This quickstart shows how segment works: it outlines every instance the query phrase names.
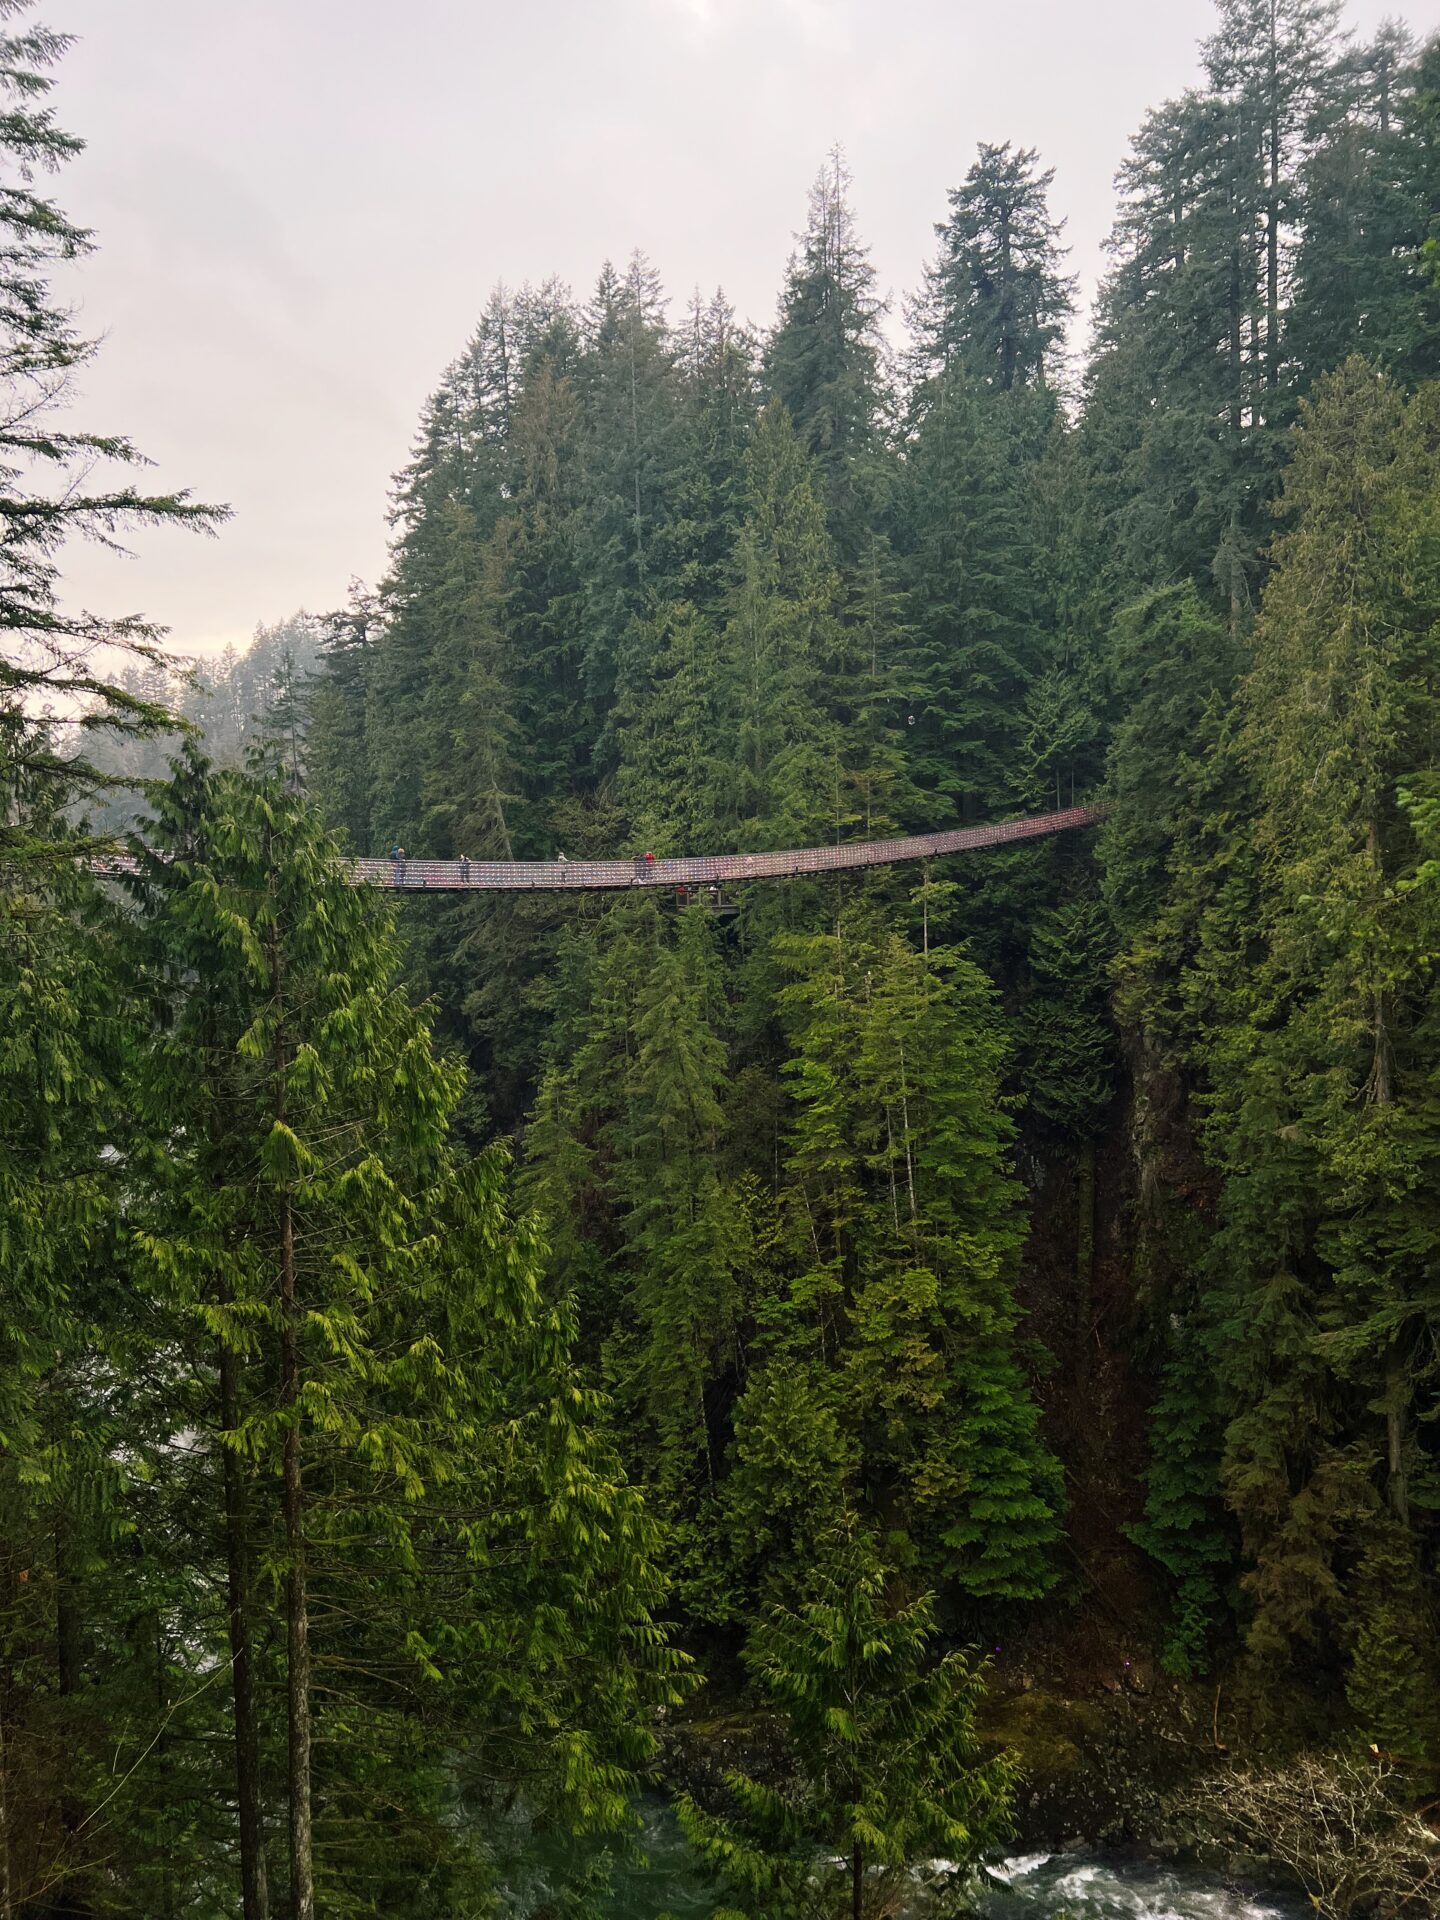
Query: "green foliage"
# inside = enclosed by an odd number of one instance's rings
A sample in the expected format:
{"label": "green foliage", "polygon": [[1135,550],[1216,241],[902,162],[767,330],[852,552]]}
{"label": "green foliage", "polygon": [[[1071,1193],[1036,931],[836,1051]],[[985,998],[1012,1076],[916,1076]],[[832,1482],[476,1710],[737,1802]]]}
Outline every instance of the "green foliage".
{"label": "green foliage", "polygon": [[1433,161],[1422,134],[1427,76],[1435,71],[1436,50],[1432,44],[1414,65],[1411,37],[1396,21],[1383,22],[1373,41],[1349,48],[1340,63],[1325,129],[1304,167],[1305,220],[1297,257],[1292,339],[1294,355],[1310,380],[1357,352],[1410,380],[1424,378],[1434,363],[1438,311],[1422,248],[1433,211]]}
{"label": "green foliage", "polygon": [[721,1815],[705,1811],[687,1796],[678,1803],[682,1827],[720,1882],[726,1902],[716,1920],[807,1920],[889,1914],[910,1869],[938,1855],[952,1884],[1006,1832],[1014,1774],[1007,1756],[981,1761],[973,1723],[983,1680],[960,1653],[935,1656],[936,1624],[930,1595],[904,1602],[867,1536],[843,1525],[830,1531],[799,1602],[768,1608],[753,1630],[744,1660],[760,1696],[780,1714],[794,1755],[798,1778],[783,1788],[734,1771],[726,1779],[732,1806]]}
{"label": "green foliage", "polygon": [[839,619],[840,585],[811,468],[783,409],[772,404],[761,416],[747,452],[745,514],[739,530],[725,612],[726,681],[722,713],[725,754],[717,813],[728,833],[743,828],[749,845],[799,845],[834,831],[842,805],[836,721],[825,678],[838,667],[843,640]]}
{"label": "green foliage", "polygon": [[[0,217],[0,485],[4,497],[3,580],[0,590],[0,854],[7,862],[56,856],[55,835],[39,832],[39,819],[57,820],[76,793],[102,793],[112,782],[87,747],[99,728],[137,735],[154,734],[170,719],[163,703],[120,679],[106,660],[158,665],[160,630],[136,615],[109,619],[69,607],[60,589],[60,556],[68,540],[115,546],[128,530],[166,522],[211,529],[225,514],[178,494],[142,493],[128,477],[144,460],[127,438],[75,428],[67,406],[77,374],[95,357],[95,343],[83,339],[51,289],[51,278],[91,251],[94,243],[39,186],[83,149],[84,142],[62,129],[48,103],[52,70],[71,43],[66,36],[24,20],[32,0],[6,0],[0,12],[0,165],[5,175]],[[35,723],[56,709],[84,714],[77,729]],[[44,791],[44,812],[28,809]]]}
{"label": "green foliage", "polygon": [[1223,1582],[1235,1548],[1223,1518],[1219,1478],[1221,1426],[1214,1403],[1208,1353],[1195,1350],[1195,1335],[1182,1325],[1179,1339],[1168,1358],[1164,1377],[1152,1413],[1151,1452],[1143,1523],[1134,1529],[1133,1537],[1163,1568],[1171,1580],[1172,1609],[1163,1657],[1167,1672],[1187,1679],[1208,1670],[1211,1639],[1220,1624]]}
{"label": "green foliage", "polygon": [[[443,1817],[443,1782],[467,1726],[488,1727],[484,1778],[521,1776],[579,1827],[623,1823],[635,1767],[647,1757],[646,1707],[677,1698],[677,1670],[649,1619],[661,1589],[649,1567],[650,1529],[596,1430],[600,1408],[572,1371],[568,1314],[539,1297],[540,1249],[527,1226],[506,1218],[501,1156],[466,1164],[447,1143],[461,1082],[395,984],[396,950],[388,918],[346,884],[331,841],[281,786],[185,769],[152,835],[169,860],[151,862],[141,889],[164,1011],[146,1075],[150,1137],[175,1142],[150,1169],[159,1212],[133,1231],[141,1280],[175,1323],[182,1351],[213,1342],[237,1364],[238,1418],[220,1421],[216,1449],[239,1460],[260,1586],[284,1576],[291,1614],[304,1572],[324,1774],[316,1836],[317,1874],[336,1904],[356,1898],[370,1876],[456,1849]],[[275,1515],[275,1466],[297,1460],[304,1506]],[[357,1861],[348,1833],[368,1822],[373,1847]],[[289,1658],[293,1763],[295,1652]]]}
{"label": "green foliage", "polygon": [[912,318],[923,362],[937,375],[959,365],[979,384],[1007,392],[1018,386],[1043,385],[1053,372],[1067,319],[1074,310],[1074,282],[1062,275],[1061,225],[1052,219],[1047,201],[1055,170],[1037,171],[1037,153],[983,143],[962,187],[950,191],[950,217],[935,229],[941,245]]}
{"label": "green foliage", "polygon": [[[1043,161],[1013,144],[986,145],[958,188],[894,367],[841,156],[822,169],[768,339],[751,335],[719,291],[677,319],[640,254],[579,304],[557,283],[497,290],[425,409],[395,500],[387,577],[324,621],[320,672],[245,691],[255,663],[220,662],[210,720],[224,758],[260,737],[265,773],[176,771],[127,895],[85,871],[77,808],[108,774],[152,777],[168,703],[205,722],[136,623],[66,614],[60,541],[202,512],[128,486],[129,444],[73,432],[57,408],[87,355],[47,284],[87,244],[36,184],[73,149],[44,98],[61,43],[4,0],[4,497],[0,991],[0,1855],[12,1907],[268,1920],[287,1861],[311,1859],[322,1912],[486,1911],[504,1818],[593,1834],[559,1903],[597,1911],[602,1860],[685,1677],[659,1617],[725,1677],[741,1657],[800,1755],[794,1794],[739,1780],[728,1810],[686,1813],[738,1911],[881,1911],[918,1852],[964,1860],[998,1830],[1009,1774],[973,1754],[974,1669],[932,1657],[936,1616],[976,1633],[1058,1609],[1062,1489],[1117,1555],[1126,1533],[1162,1575],[1169,1617],[1128,1621],[1189,1677],[1243,1648],[1252,1696],[1309,1689],[1315,1722],[1432,1761],[1437,1554],[1440,829],[1440,414],[1435,371],[1440,54],[1393,27],[1345,40],[1330,0],[1221,0],[1195,88],[1149,114],[1130,153],[1092,352],[1075,388],[1064,373],[1072,293]],[[513,857],[813,846],[1083,802],[1104,778],[1103,831],[927,867],[913,893],[884,868],[718,892],[367,898],[348,887],[321,815],[356,851]],[[1062,1353],[1038,1408],[1020,1298]]]}
{"label": "green foliage", "polygon": [[1103,984],[1111,933],[1103,907],[1097,899],[1080,898],[1034,916],[1028,954],[1031,988],[1016,1022],[1028,1111],[1037,1123],[1069,1143],[1084,1143],[1099,1131],[1113,1096],[1116,1072],[1114,1035],[1104,999]]}
{"label": "green foliage", "polygon": [[1184,795],[1175,778],[1186,757],[1204,744],[1207,711],[1228,698],[1237,669],[1223,626],[1204,606],[1191,584],[1149,594],[1119,612],[1109,640],[1109,681],[1116,715],[1109,755],[1102,861],[1106,902],[1119,931],[1130,935],[1152,918],[1164,897],[1169,855],[1184,818]]}
{"label": "green foliage", "polygon": [[478,1837],[486,1809],[524,1780],[531,1814],[584,1831],[625,1827],[656,1708],[678,1701],[686,1676],[651,1617],[661,1598],[653,1530],[602,1433],[605,1409],[575,1371],[569,1310],[541,1298],[542,1245],[507,1209],[503,1155],[467,1160],[449,1141],[462,1082],[397,984],[391,919],[347,885],[334,845],[282,779],[211,773],[192,757],[165,791],[127,917],[85,877],[3,894],[5,1042],[0,1054],[5,1315],[0,1380],[6,1886],[28,1905],[49,1885],[69,1901],[126,1913],[231,1912],[237,1878],[250,1916],[283,1872],[279,1837],[303,1783],[314,1792],[314,1881],[329,1912],[422,1911],[438,1897],[489,1898]]}
{"label": "green foliage", "polygon": [[990,391],[962,365],[939,379],[925,413],[908,467],[913,548],[911,613],[912,751],[925,782],[941,796],[945,815],[1013,804],[1023,759],[1024,699],[1045,664],[1050,607],[1040,546],[1041,524],[1037,471],[1049,432],[1053,403],[1044,393]]}
{"label": "green foliage", "polygon": [[607,914],[601,951],[585,956],[587,997],[569,1034],[570,1064],[548,1073],[530,1131],[526,1187],[549,1226],[555,1282],[575,1299],[587,1343],[601,1358],[631,1470],[649,1486],[653,1511],[664,1521],[681,1594],[690,1612],[723,1614],[728,1603],[715,1549],[715,1495],[724,1453],[719,1408],[738,1364],[741,1315],[757,1253],[757,1197],[750,1181],[725,1176],[726,1012],[710,915],[704,904],[690,907],[671,930],[648,900]]}
{"label": "green foliage", "polygon": [[808,221],[786,271],[777,324],[766,349],[765,366],[767,390],[788,412],[804,448],[817,462],[830,531],[843,558],[854,559],[874,514],[879,476],[883,301],[874,293],[875,273],[858,233],[850,200],[851,176],[838,146],[827,157],[810,192]]}
{"label": "green foliage", "polygon": [[780,997],[793,1054],[785,1069],[795,1103],[782,1191],[791,1269],[784,1291],[763,1310],[769,1349],[837,1371],[841,1417],[859,1442],[860,1494],[906,1551],[943,1570],[968,1594],[993,1598],[1031,1598],[1048,1588],[1059,1484],[1056,1466],[1038,1442],[1036,1413],[1017,1360],[1012,1280],[1021,1232],[1007,1158],[1011,1129],[998,1092],[1004,1049],[989,988],[974,966],[951,955],[916,953],[901,939],[852,921],[837,936],[786,936],[780,952],[791,981]]}
{"label": "green foliage", "polygon": [[[71,867],[0,888],[0,1666],[4,1690],[0,1783],[5,1791],[4,1865],[9,1898],[33,1907],[47,1888],[78,1901],[107,1874],[135,1888],[138,1909],[160,1904],[153,1848],[192,1845],[205,1859],[223,1838],[223,1776],[201,1743],[205,1706],[193,1699],[200,1680],[181,1640],[193,1603],[171,1548],[189,1518],[185,1471],[176,1467],[167,1372],[119,1256],[119,1223],[133,1191],[125,1160],[137,1145],[131,1072],[139,1016],[131,976],[121,960],[125,922],[94,881]],[[38,807],[19,816],[23,828],[55,850],[88,842],[44,809],[57,789],[46,779]],[[203,1865],[196,1885],[214,1885]]]}
{"label": "green foliage", "polygon": [[354,851],[369,851],[377,844],[371,826],[371,785],[366,727],[368,672],[375,645],[378,611],[372,599],[357,593],[350,606],[326,621],[318,668],[307,705],[306,787],[325,817]]}
{"label": "green foliage", "polygon": [[1375,1513],[1364,1530],[1365,1542],[1355,1574],[1353,1643],[1346,1683],[1347,1702],[1367,1743],[1417,1760],[1434,1751],[1440,1736],[1440,1676],[1437,1672],[1433,1610],[1413,1538],[1388,1515]]}
{"label": "green foliage", "polygon": [[[1208,1607],[1214,1534],[1203,1484],[1180,1470],[1201,1440],[1195,1414],[1219,1391],[1219,1483],[1240,1531],[1249,1650],[1264,1671],[1316,1658],[1341,1664],[1353,1707],[1401,1741],[1396,1702],[1423,1694],[1418,1586],[1388,1628],[1386,1661],[1378,1655],[1376,1537],[1387,1509],[1394,1551],[1426,1553],[1433,1465],[1424,1411],[1435,1351],[1431,971],[1436,944],[1413,822],[1401,796],[1432,778],[1431,697],[1436,581],[1427,553],[1437,496],[1435,405],[1428,389],[1408,403],[1366,363],[1353,360],[1320,384],[1304,414],[1282,501],[1283,523],[1233,722],[1214,732],[1206,761],[1183,767],[1179,790],[1194,818],[1163,814],[1150,757],[1166,750],[1167,714],[1140,685],[1130,737],[1118,736],[1111,773],[1121,804],[1107,832],[1112,900],[1130,930],[1124,998],[1195,1072],[1204,1103],[1203,1145],[1220,1182],[1216,1237],[1159,1402],[1147,1542],[1175,1578],[1183,1611],[1197,1591]],[[1166,656],[1179,644],[1179,710],[1215,700],[1193,613],[1164,608]],[[1411,1717],[1401,1743],[1417,1750],[1433,1736]],[[1155,819],[1142,826],[1145,793],[1156,794]]]}

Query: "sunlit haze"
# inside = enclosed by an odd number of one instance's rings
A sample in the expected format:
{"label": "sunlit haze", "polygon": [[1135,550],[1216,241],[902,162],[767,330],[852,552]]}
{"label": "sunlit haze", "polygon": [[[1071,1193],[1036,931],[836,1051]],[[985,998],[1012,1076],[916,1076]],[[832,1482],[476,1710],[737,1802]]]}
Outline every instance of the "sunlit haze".
{"label": "sunlit haze", "polygon": [[[157,463],[157,480],[233,506],[235,518],[215,542],[157,532],[127,562],[76,552],[66,567],[71,597],[107,611],[138,610],[166,623],[183,652],[246,639],[258,621],[337,605],[354,575],[372,582],[384,569],[388,480],[405,459],[421,403],[468,334],[491,285],[557,274],[584,294],[602,262],[643,248],[663,275],[676,313],[693,288],[722,284],[743,317],[767,325],[810,180],[833,141],[848,151],[858,218],[896,312],[931,249],[932,227],[982,139],[1034,146],[1057,171],[1053,195],[1087,299],[1101,270],[1116,168],[1146,108],[1191,83],[1210,0],[1022,0],[1008,8],[949,0],[559,0],[521,7],[425,0],[403,10],[377,0],[52,0],[43,17],[80,38],[61,68],[54,101],[61,120],[89,143],[58,189],[67,210],[94,228],[101,248],[76,277],[83,326],[107,341],[85,384],[84,426],[129,433]],[[1392,0],[1350,0],[1349,23],[1362,32],[1396,10]],[[1401,10],[1417,34],[1440,24],[1437,0],[1413,0]]]}

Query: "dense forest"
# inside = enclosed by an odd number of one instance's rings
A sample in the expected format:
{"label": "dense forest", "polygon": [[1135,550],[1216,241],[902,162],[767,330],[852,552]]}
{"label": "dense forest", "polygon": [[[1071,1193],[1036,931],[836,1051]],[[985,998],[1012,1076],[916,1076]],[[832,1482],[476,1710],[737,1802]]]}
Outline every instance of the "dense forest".
{"label": "dense forest", "polygon": [[[1109,267],[1091,317],[1067,268],[1059,189],[1041,154],[1010,143],[958,159],[932,255],[893,312],[879,295],[842,153],[826,158],[763,332],[722,291],[679,312],[638,254],[582,297],[559,283],[495,289],[396,480],[387,576],[341,609],[263,630],[252,654],[177,685],[158,634],[63,611],[62,544],[224,516],[181,495],[149,496],[129,442],[73,426],[72,377],[92,353],[50,291],[56,267],[90,247],[44,190],[77,143],[46,98],[65,42],[0,0],[0,1920],[598,1914],[643,1789],[668,1791],[716,1914],[889,1916],[916,1861],[961,1874],[1012,1831],[1026,1761],[997,1703],[1137,1687],[1264,1805],[1343,1790],[1325,1754],[1370,1756],[1374,1865],[1328,1878],[1256,1812],[1250,1850],[1272,1852],[1326,1913],[1437,1907],[1420,1808],[1440,1772],[1440,41],[1354,36],[1331,0],[1219,0],[1196,86],[1154,109],[1118,176]],[[577,859],[815,846],[1087,802],[1098,829],[918,866],[742,886],[731,912],[640,887],[617,895],[388,898],[347,885],[344,853]],[[722,1715],[777,1734],[709,1792],[674,1763],[675,1740]],[[564,1883],[516,1906],[508,1850],[571,1834]],[[120,884],[87,859],[138,815]]]}

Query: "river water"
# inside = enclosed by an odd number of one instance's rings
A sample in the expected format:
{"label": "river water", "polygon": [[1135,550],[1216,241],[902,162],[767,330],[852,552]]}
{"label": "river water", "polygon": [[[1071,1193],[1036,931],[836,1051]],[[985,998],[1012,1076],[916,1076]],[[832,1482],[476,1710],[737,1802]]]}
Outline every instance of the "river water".
{"label": "river water", "polygon": [[[1083,1920],[1306,1920],[1308,1905],[1224,1883],[1203,1874],[1138,1862],[1073,1853],[1036,1853],[997,1862],[983,1873],[958,1902],[952,1890],[943,1903],[927,1895],[923,1875],[917,1877],[916,1898],[907,1920]],[[669,1810],[657,1801],[642,1806],[644,1863],[617,1866],[605,1911],[611,1920],[708,1920],[717,1903],[714,1889],[707,1886]],[[513,1879],[509,1914],[517,1920],[545,1904],[548,1876],[543,1862],[532,1855],[528,1870]]]}
{"label": "river water", "polygon": [[985,1876],[989,1884],[972,1898],[974,1911],[988,1920],[1049,1920],[1062,1914],[1069,1920],[1297,1920],[1306,1909],[1302,1904],[1228,1886],[1207,1876],[1154,1865],[1112,1862],[1070,1854],[1038,1854],[1016,1858],[999,1865]]}

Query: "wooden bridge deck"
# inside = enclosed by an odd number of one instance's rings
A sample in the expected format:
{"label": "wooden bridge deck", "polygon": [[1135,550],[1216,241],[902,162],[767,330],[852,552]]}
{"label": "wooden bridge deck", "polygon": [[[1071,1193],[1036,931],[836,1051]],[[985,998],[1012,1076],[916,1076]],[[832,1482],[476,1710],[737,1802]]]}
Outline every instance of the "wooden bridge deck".
{"label": "wooden bridge deck", "polygon": [[755,881],[878,866],[1016,843],[1098,823],[1101,816],[1097,808],[1072,808],[992,825],[947,830],[921,836],[764,853],[712,855],[680,858],[500,862],[474,860],[358,859],[349,862],[352,883],[406,891],[547,891],[612,890],[646,886],[679,887],[735,886]]}

